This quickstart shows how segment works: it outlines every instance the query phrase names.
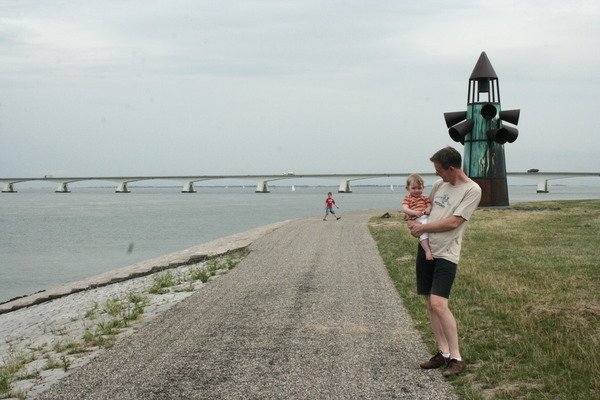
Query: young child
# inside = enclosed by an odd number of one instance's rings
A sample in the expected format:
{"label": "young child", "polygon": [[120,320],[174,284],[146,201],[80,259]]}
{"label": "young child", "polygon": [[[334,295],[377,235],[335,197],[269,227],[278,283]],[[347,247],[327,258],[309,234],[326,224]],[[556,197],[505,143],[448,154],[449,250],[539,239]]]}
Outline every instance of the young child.
{"label": "young child", "polygon": [[[417,174],[411,174],[407,179],[406,189],[409,194],[404,197],[402,205],[403,212],[404,212],[409,220],[416,220],[423,224],[427,223],[428,217],[431,211],[431,202],[428,197],[423,195],[424,183],[422,177]],[[428,260],[433,260],[433,257],[429,243],[428,234],[424,233],[419,238],[420,243],[425,252],[426,258]]]}
{"label": "young child", "polygon": [[338,217],[333,210],[334,205],[339,209],[332,196],[332,192],[328,192],[327,196],[328,196],[325,201],[325,216],[323,219],[325,222],[327,219],[327,217],[329,213],[333,214],[336,218],[336,221],[340,219],[339,215]]}

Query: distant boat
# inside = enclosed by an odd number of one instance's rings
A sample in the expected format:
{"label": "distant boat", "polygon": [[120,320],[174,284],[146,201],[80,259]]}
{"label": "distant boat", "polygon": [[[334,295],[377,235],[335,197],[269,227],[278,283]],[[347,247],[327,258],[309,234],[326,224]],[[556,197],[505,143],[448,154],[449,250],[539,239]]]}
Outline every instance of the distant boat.
{"label": "distant boat", "polygon": [[393,185],[394,184],[390,185],[390,188],[393,192],[395,190]]}
{"label": "distant boat", "polygon": [[291,186],[291,191],[295,191],[296,190],[294,185]]}

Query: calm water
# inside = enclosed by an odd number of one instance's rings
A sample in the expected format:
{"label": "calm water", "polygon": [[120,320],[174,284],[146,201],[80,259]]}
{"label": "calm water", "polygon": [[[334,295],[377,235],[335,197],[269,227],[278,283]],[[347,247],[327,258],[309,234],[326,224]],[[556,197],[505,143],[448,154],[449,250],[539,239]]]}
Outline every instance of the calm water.
{"label": "calm water", "polygon": [[[337,187],[325,188],[300,187],[293,193],[289,187],[270,187],[270,194],[255,194],[254,187],[222,188],[197,187],[198,192],[194,194],[182,194],[179,188],[131,188],[132,194],[114,194],[114,188],[74,188],[70,194],[57,194],[51,189],[19,189],[18,193],[0,193],[0,302],[16,297],[77,280],[259,226],[287,219],[322,215],[326,191],[331,190],[341,208],[342,217],[344,211],[387,208],[399,210],[404,191],[401,187],[393,191],[388,187],[364,187],[354,186],[352,194],[336,194]],[[600,199],[600,187],[566,186],[552,186],[550,194],[536,194],[534,186],[509,186],[510,201],[574,199]],[[128,248],[133,242],[133,251],[129,253]]]}

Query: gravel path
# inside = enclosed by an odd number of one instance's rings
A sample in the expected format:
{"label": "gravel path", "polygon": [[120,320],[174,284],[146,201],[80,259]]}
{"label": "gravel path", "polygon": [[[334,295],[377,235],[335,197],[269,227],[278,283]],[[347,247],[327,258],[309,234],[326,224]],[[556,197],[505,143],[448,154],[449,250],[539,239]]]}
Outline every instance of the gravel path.
{"label": "gravel path", "polygon": [[347,213],[339,221],[316,218],[293,221],[257,240],[250,247],[251,252],[234,270],[183,301],[97,358],[42,394],[41,399],[405,399],[455,399],[450,386],[441,376],[439,371],[423,371],[418,368],[418,361],[429,356],[391,282],[367,228],[369,213]]}

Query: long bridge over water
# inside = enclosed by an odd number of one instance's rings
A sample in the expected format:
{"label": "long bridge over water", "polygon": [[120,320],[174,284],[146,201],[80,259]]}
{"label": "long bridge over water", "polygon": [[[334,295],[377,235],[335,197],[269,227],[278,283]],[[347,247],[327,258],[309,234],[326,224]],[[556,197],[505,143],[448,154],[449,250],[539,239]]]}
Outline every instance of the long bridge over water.
{"label": "long bridge over water", "polygon": [[[15,185],[23,182],[42,181],[53,182],[57,184],[56,193],[70,193],[69,184],[74,182],[91,181],[103,181],[116,182],[116,193],[129,193],[128,183],[155,180],[163,180],[178,181],[182,183],[182,193],[195,193],[194,183],[202,181],[232,179],[257,181],[255,193],[269,193],[268,182],[289,179],[319,178],[340,179],[338,193],[352,193],[350,182],[360,180],[390,177],[406,177],[411,173],[335,174],[300,174],[288,173],[276,175],[206,175],[172,176],[117,176],[95,177],[91,176],[83,177],[59,177],[51,176],[19,178],[0,178],[0,182],[3,186],[2,193],[16,193]],[[548,193],[548,180],[582,177],[600,176],[600,172],[549,172],[529,171],[527,172],[508,172],[507,176],[537,180],[537,193]],[[429,179],[436,176],[432,173],[419,173],[425,178]]]}

